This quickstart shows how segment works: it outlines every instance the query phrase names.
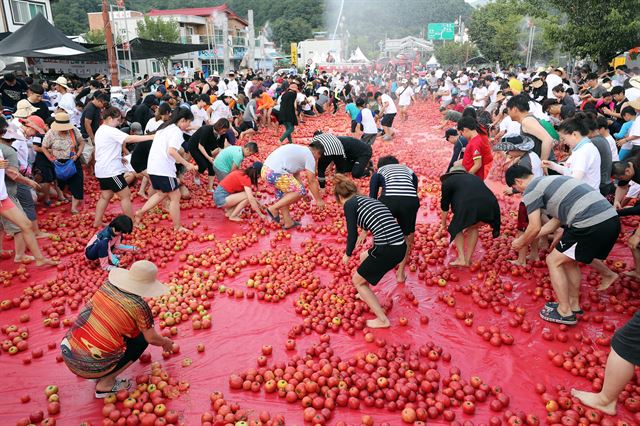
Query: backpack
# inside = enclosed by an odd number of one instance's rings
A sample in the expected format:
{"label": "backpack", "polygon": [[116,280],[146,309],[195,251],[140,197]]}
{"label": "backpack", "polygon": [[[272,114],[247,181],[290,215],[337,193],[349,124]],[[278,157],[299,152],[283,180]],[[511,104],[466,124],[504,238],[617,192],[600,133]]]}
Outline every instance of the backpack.
{"label": "backpack", "polygon": [[126,120],[131,123],[134,122],[134,115],[136,110],[139,105],[134,105],[126,112],[125,117]]}

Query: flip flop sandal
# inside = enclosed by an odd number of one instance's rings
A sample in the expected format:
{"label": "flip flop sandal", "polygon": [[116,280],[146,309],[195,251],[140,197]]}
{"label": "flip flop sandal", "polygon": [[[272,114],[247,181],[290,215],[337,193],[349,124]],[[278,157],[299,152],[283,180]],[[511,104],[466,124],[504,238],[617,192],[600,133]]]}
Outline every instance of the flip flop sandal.
{"label": "flip flop sandal", "polygon": [[[559,305],[558,302],[547,302],[544,307],[545,310],[550,310],[557,309],[558,305]],[[573,314],[578,315],[583,315],[584,313],[585,312],[581,309],[579,310],[572,310]]]}
{"label": "flip flop sandal", "polygon": [[266,208],[266,212],[270,219],[277,223],[280,223],[280,217],[278,216],[274,216],[268,208]]}
{"label": "flip flop sandal", "polygon": [[128,390],[131,386],[131,381],[128,379],[117,379],[114,385],[110,391],[101,391],[95,390],[95,398],[100,399],[104,398],[108,396],[116,393],[121,390]]}
{"label": "flip flop sandal", "polygon": [[550,322],[561,324],[569,325],[573,325],[577,324],[577,319],[575,314],[568,316],[564,316],[560,315],[557,309],[549,310],[542,309],[540,312],[540,317],[544,320]]}
{"label": "flip flop sandal", "polygon": [[297,221],[294,221],[292,225],[288,227],[283,227],[284,230],[287,230],[299,227],[301,226],[301,223]]}

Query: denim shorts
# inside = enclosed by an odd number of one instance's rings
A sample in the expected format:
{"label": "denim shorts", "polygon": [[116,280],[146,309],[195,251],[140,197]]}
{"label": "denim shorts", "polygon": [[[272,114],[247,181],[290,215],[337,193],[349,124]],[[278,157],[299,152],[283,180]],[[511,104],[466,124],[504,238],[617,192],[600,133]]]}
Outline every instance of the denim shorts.
{"label": "denim shorts", "polygon": [[218,208],[222,207],[226,202],[227,197],[230,195],[221,185],[218,185],[215,190],[213,194],[213,198],[215,203]]}

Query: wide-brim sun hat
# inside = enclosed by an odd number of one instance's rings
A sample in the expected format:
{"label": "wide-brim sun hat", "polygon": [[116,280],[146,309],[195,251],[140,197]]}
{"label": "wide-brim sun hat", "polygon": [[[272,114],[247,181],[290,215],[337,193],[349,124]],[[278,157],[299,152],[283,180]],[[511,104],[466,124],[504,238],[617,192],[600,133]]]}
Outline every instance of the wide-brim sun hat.
{"label": "wide-brim sun hat", "polygon": [[628,102],[628,104],[627,105],[635,109],[636,110],[640,110],[640,98],[636,98],[635,100]]}
{"label": "wide-brim sun hat", "polygon": [[542,87],[543,83],[544,84],[543,80],[539,79],[535,79],[530,83],[531,87],[536,88],[536,89]]}
{"label": "wide-brim sun hat", "polygon": [[61,76],[54,81],[55,85],[56,84],[64,87],[65,89],[70,90],[69,86],[68,85],[68,81],[65,77]]}
{"label": "wide-brim sun hat", "polygon": [[527,152],[532,150],[535,146],[534,140],[529,137],[518,135],[507,135],[502,138],[493,148],[494,151],[520,151]]}
{"label": "wide-brim sun hat", "polygon": [[464,166],[460,165],[456,165],[451,168],[448,172],[440,176],[440,180],[443,181],[447,178],[453,175],[457,174],[468,173]]}
{"label": "wide-brim sun hat", "polygon": [[233,98],[231,99],[237,100],[237,97],[232,91],[228,90],[223,93],[223,96]]}
{"label": "wide-brim sun hat", "polygon": [[46,124],[42,118],[36,115],[32,115],[24,119],[20,119],[20,121],[23,125],[31,128],[42,134],[46,133],[47,129]]}
{"label": "wide-brim sun hat", "polygon": [[51,129],[55,131],[67,131],[73,129],[74,125],[70,122],[70,118],[68,113],[63,112],[59,112],[55,114],[55,120],[51,125]]}
{"label": "wide-brim sun hat", "polygon": [[110,271],[108,279],[111,284],[121,290],[143,297],[157,297],[169,293],[170,289],[167,285],[157,280],[157,276],[158,270],[155,264],[146,260],[142,260],[133,263],[130,269],[116,268]]}
{"label": "wide-brim sun hat", "polygon": [[629,79],[629,85],[633,86],[632,87],[640,89],[640,76],[635,76],[630,78]]}
{"label": "wide-brim sun hat", "polygon": [[26,118],[36,112],[40,108],[34,107],[28,100],[24,99],[18,102],[16,106],[16,112],[12,115],[16,118]]}

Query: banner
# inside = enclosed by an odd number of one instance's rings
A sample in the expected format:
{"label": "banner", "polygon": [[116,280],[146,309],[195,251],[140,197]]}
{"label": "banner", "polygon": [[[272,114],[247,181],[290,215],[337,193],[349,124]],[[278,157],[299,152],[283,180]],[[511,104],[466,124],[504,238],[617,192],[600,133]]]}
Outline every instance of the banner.
{"label": "banner", "polygon": [[293,42],[291,44],[291,61],[292,65],[297,66],[298,62],[298,58],[297,43]]}

